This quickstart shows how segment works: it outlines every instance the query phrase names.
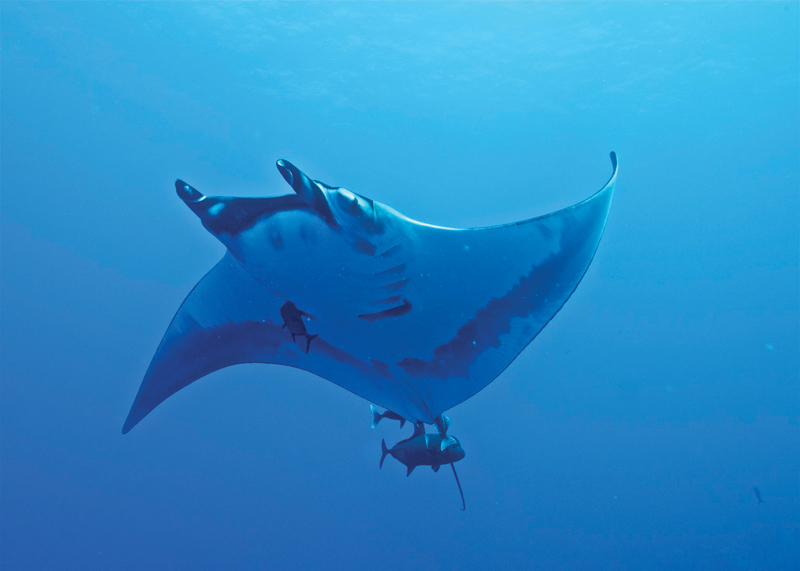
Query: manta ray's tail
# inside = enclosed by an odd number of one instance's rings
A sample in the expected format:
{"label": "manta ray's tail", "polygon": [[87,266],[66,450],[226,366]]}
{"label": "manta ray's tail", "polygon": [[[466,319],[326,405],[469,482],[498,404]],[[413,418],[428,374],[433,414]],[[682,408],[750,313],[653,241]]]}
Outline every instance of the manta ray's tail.
{"label": "manta ray's tail", "polygon": [[459,491],[461,495],[462,503],[462,511],[465,511],[465,503],[463,491],[461,487],[460,483],[455,467],[454,463],[450,463],[451,467],[453,471],[454,475]]}
{"label": "manta ray's tail", "polygon": [[371,428],[375,428],[379,422],[383,417],[381,413],[379,413],[375,406],[371,404],[370,405],[370,410],[373,416],[372,425],[371,423]]}
{"label": "manta ray's tail", "polygon": [[386,446],[385,441],[385,439],[382,439],[382,455],[379,466],[382,470],[382,466],[385,458],[389,452],[389,450]]}

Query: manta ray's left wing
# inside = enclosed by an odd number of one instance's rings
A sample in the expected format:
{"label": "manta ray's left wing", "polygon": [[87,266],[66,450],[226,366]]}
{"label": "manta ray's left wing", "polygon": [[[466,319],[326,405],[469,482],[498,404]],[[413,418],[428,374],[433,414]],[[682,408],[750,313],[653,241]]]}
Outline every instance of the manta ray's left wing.
{"label": "manta ray's left wing", "polygon": [[189,384],[213,372],[232,365],[246,363],[284,364],[310,371],[371,401],[404,410],[412,403],[421,406],[418,399],[405,384],[391,378],[384,363],[358,357],[330,343],[324,338],[314,339],[312,352],[307,352],[307,341],[301,338],[296,341],[284,325],[280,309],[285,302],[245,271],[232,254],[226,253],[222,260],[199,282],[186,298],[171,322],[152,360],[123,427],[123,433],[127,433],[160,403]]}
{"label": "manta ray's left wing", "polygon": [[199,282],[187,297],[174,317],[153,358],[123,428],[125,434],[159,404],[173,394],[199,378],[219,369],[235,364],[249,362],[258,354],[270,349],[277,350],[281,323],[278,317],[281,302],[262,288],[258,282],[246,273],[230,253],[226,253],[222,260]]}

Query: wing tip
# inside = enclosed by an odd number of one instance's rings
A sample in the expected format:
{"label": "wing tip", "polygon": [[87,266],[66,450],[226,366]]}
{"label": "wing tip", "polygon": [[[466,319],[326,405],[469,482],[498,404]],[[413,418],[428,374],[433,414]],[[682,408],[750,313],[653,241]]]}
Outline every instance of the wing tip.
{"label": "wing tip", "polygon": [[122,428],[121,433],[124,435],[128,433],[136,424],[135,422],[131,422],[130,416],[125,422]]}
{"label": "wing tip", "polygon": [[594,195],[587,200],[591,199],[607,191],[613,192],[613,188],[615,184],[618,171],[618,160],[616,152],[612,151],[610,153],[610,157],[612,168],[612,172],[608,180],[604,186]]}
{"label": "wing tip", "polygon": [[147,413],[141,415],[141,411],[137,410],[136,403],[135,401],[128,415],[122,428],[121,433],[124,435],[134,428],[144,417]]}

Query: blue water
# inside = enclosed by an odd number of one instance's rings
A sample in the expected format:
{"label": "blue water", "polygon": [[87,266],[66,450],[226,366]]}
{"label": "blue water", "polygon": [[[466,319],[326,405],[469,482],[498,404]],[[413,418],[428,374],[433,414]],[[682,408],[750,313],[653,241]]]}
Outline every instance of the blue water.
{"label": "blue water", "polygon": [[[1,11],[2,358],[0,404],[0,566],[4,569],[796,569],[800,567],[800,62],[800,4],[786,3],[349,4],[35,3],[3,1]],[[468,505],[464,513],[450,470],[419,469],[406,479],[404,467],[390,459],[378,470],[381,438],[391,442],[410,432],[387,420],[372,431],[367,402],[306,372],[268,365],[241,365],[215,373],[168,399],[127,436],[119,433],[150,359],[180,300],[225,251],[175,195],[173,181],[179,177],[210,194],[256,196],[289,192],[273,161],[285,157],[316,178],[367,195],[419,220],[447,226],[476,226],[515,221],[561,208],[587,197],[606,181],[612,149],[621,163],[609,224],[591,268],[566,306],[508,370],[478,395],[448,412],[467,455],[458,465]]]}

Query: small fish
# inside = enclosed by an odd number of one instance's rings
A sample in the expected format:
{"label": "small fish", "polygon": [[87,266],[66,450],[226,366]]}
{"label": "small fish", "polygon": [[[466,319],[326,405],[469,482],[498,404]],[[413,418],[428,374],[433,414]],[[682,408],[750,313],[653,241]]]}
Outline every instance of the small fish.
{"label": "small fish", "polygon": [[371,427],[375,428],[382,418],[387,418],[392,420],[396,420],[400,422],[400,429],[405,425],[406,419],[394,412],[387,410],[383,413],[380,413],[374,405],[370,405],[370,410],[373,415],[373,421]]}
{"label": "small fish", "polygon": [[288,328],[294,343],[296,336],[302,336],[306,337],[306,354],[308,354],[311,341],[319,335],[315,334],[309,334],[306,329],[303,318],[316,319],[315,317],[308,313],[298,309],[293,302],[287,301],[280,309],[280,313],[284,323],[282,328]]}
{"label": "small fish", "polygon": [[759,504],[762,503],[767,503],[762,499],[760,491],[757,487],[753,487],[752,489],[757,499]]}
{"label": "small fish", "polygon": [[419,431],[420,425],[415,425],[415,435],[410,438],[400,442],[390,449],[386,445],[385,440],[382,440],[382,455],[380,463],[381,469],[387,454],[392,456],[407,467],[407,477],[418,465],[430,465],[434,472],[438,472],[441,465],[450,464],[454,474],[462,500],[462,511],[466,510],[463,492],[455,468],[454,463],[464,458],[465,453],[458,439],[452,436],[445,437],[453,442],[442,450],[441,445],[442,437],[437,434],[427,434]]}

